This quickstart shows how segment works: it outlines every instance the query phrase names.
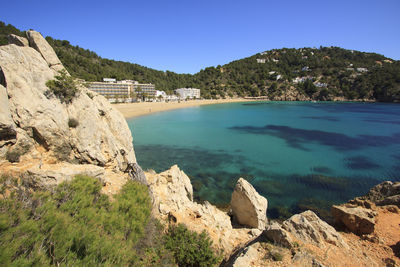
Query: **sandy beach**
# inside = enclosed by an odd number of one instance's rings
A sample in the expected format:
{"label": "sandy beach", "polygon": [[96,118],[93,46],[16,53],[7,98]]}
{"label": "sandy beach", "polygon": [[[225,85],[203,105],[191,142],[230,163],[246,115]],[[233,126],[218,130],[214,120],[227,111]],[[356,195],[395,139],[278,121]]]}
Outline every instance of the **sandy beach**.
{"label": "sandy beach", "polygon": [[180,103],[176,102],[167,102],[169,103],[161,102],[147,102],[133,103],[129,103],[111,104],[118,110],[123,114],[125,118],[130,118],[135,117],[152,114],[152,113],[166,111],[176,109],[198,106],[205,105],[226,103],[243,102],[251,101],[251,100],[240,98],[230,99],[208,100],[197,100],[181,101]]}

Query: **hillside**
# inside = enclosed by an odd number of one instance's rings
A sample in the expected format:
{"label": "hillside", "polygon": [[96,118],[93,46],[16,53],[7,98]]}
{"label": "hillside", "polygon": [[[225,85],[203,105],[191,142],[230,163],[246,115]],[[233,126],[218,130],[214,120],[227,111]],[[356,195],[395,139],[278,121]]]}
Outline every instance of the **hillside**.
{"label": "hillside", "polygon": [[[73,76],[90,81],[98,81],[105,77],[111,77],[119,79],[131,79],[155,84],[157,89],[169,92],[181,87],[200,87],[203,98],[211,98],[241,96],[250,96],[254,97],[265,96],[272,100],[364,100],[392,102],[400,102],[400,62],[390,59],[378,54],[348,50],[337,47],[330,47],[291,49],[286,48],[267,51],[217,67],[209,67],[193,75],[159,71],[135,64],[101,58],[95,52],[72,45],[67,40],[57,40],[47,36],[48,41],[65,67]],[[10,33],[22,36],[26,35],[14,27],[0,22],[0,46],[7,43],[6,35]]]}

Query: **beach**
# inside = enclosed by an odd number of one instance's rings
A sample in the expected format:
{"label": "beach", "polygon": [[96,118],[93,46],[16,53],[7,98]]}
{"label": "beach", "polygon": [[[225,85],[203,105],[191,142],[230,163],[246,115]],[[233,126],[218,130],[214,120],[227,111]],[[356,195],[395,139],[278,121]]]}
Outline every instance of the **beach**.
{"label": "beach", "polygon": [[125,118],[131,118],[146,115],[153,114],[151,113],[166,111],[176,109],[192,107],[197,106],[214,104],[229,103],[242,102],[253,101],[248,99],[240,98],[236,98],[232,99],[228,99],[208,100],[192,100],[176,102],[148,102],[130,103],[126,103],[112,104],[112,106],[121,112]]}

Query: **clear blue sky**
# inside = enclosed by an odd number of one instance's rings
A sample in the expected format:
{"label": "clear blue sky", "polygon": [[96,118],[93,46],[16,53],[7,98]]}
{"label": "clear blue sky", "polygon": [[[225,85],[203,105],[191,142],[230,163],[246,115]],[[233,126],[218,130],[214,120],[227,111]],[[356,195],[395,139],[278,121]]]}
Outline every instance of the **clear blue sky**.
{"label": "clear blue sky", "polygon": [[29,0],[4,0],[1,5],[0,20],[13,25],[22,30],[34,29],[46,36],[68,40],[74,45],[89,49],[106,58],[131,62],[160,70],[168,70],[180,73],[195,73],[206,67],[220,65],[270,49],[286,47],[291,48],[329,46],[338,46],[348,49],[379,53],[396,60],[400,60],[400,0],[338,0],[334,1],[314,0],[283,0],[279,1],[263,0],[151,0],[133,1],[71,0],[67,1]]}

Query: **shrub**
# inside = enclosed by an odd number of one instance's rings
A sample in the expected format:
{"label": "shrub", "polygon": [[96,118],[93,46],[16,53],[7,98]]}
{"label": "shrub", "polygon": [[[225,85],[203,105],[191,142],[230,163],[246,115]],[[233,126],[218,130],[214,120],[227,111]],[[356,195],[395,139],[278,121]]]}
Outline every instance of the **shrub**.
{"label": "shrub", "polygon": [[[62,103],[71,103],[73,99],[76,95],[78,91],[78,88],[74,78],[68,75],[65,69],[64,69],[60,71],[59,70],[59,75],[55,76],[55,80],[50,80],[46,82],[46,85],[55,96],[59,98]],[[47,97],[49,94],[47,91],[45,94]]]}
{"label": "shrub", "polygon": [[68,121],[68,126],[71,128],[76,128],[79,124],[78,120],[74,118],[70,118]]}
{"label": "shrub", "polygon": [[216,256],[214,252],[211,247],[212,246],[212,242],[204,230],[201,234],[188,230],[182,223],[177,226],[170,226],[166,235],[165,236],[165,247],[173,252],[176,263],[180,266],[212,266],[217,264],[221,260],[220,257]]}
{"label": "shrub", "polygon": [[26,144],[25,144],[18,146],[11,150],[9,150],[7,151],[5,156],[8,161],[14,163],[14,162],[18,162],[20,161],[20,157],[28,152],[30,148],[30,145]]}
{"label": "shrub", "polygon": [[9,162],[16,163],[14,162],[19,162],[20,160],[21,155],[22,155],[20,151],[16,150],[11,150],[13,151],[7,151],[6,154],[6,158]]}
{"label": "shrub", "polygon": [[56,187],[52,193],[45,191],[33,193],[30,197],[32,201],[26,201],[26,195],[19,200],[16,194],[11,194],[11,197],[0,200],[0,261],[4,266],[49,265],[76,266],[125,266],[140,265],[141,260],[135,250],[135,244],[145,235],[144,231],[150,216],[150,199],[146,187],[132,181],[128,182],[115,197],[115,201],[111,202],[107,196],[100,193],[101,185],[97,179],[84,176],[78,176],[70,182],[63,183]]}

